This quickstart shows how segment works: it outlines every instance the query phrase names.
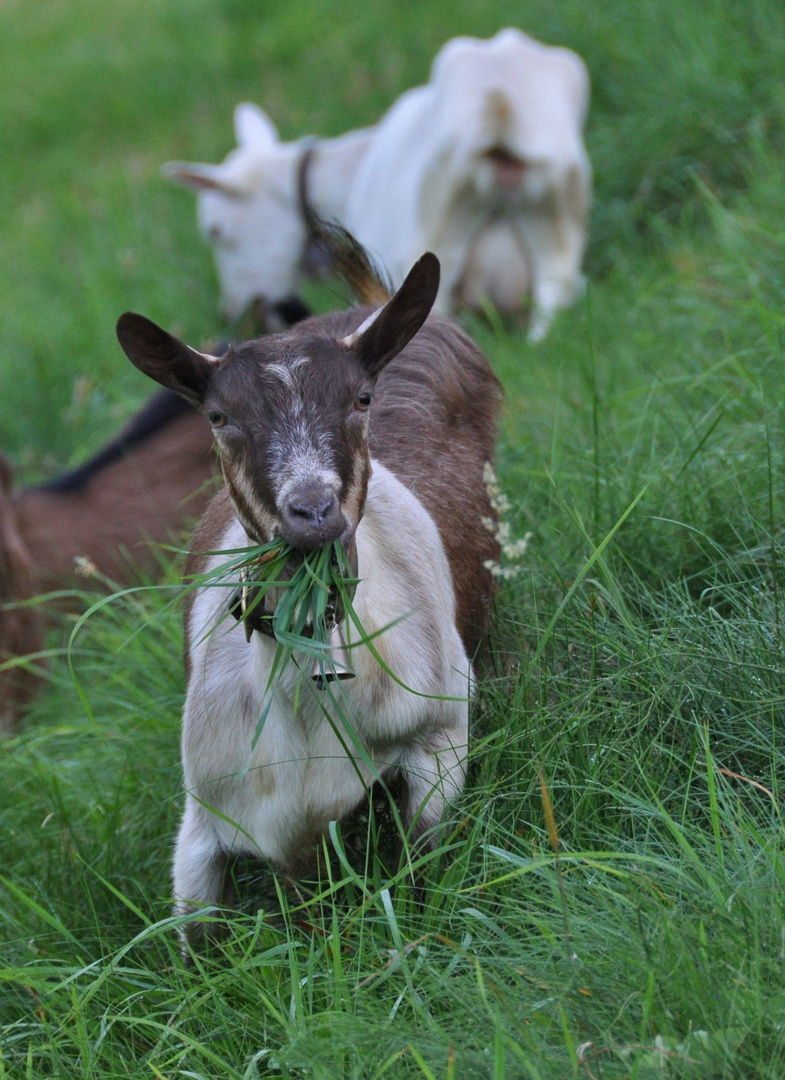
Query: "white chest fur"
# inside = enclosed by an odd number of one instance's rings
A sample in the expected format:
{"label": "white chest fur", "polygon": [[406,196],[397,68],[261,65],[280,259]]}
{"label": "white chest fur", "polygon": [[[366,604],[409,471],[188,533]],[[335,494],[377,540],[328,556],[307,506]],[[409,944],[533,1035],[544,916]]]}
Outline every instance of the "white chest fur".
{"label": "white chest fur", "polygon": [[[206,867],[219,851],[258,855],[285,869],[296,866],[330,820],[341,818],[357,805],[374,779],[400,769],[410,793],[410,821],[417,817],[423,829],[438,823],[445,802],[463,787],[471,674],[469,662],[455,626],[455,606],[450,571],[436,527],[418,500],[385,468],[375,461],[363,517],[356,534],[360,581],[354,607],[366,634],[376,634],[374,646],[397,683],[364,645],[349,649],[356,678],[318,690],[308,677],[308,661],[301,676],[294,662],[269,686],[275,643],[257,632],[247,644],[243,630],[231,617],[220,620],[228,603],[229,588],[211,587],[199,592],[191,614],[191,670],[184,713],[182,746],[186,791],[186,810],[175,857],[175,893],[184,901],[215,901],[215,882],[205,879]],[[222,539],[226,548],[242,547],[250,542],[236,520]],[[346,625],[348,639],[358,634]],[[260,733],[258,719],[267,711]]]}

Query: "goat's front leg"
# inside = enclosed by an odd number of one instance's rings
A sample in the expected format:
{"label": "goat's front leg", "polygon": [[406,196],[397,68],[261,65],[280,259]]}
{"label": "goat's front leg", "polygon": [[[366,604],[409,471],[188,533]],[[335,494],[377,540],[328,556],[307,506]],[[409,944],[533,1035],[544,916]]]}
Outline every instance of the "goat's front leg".
{"label": "goat's front leg", "polygon": [[588,181],[576,170],[572,170],[563,187],[556,190],[541,208],[527,212],[518,219],[517,226],[531,262],[533,310],[528,335],[530,341],[537,342],[544,338],[558,310],[569,305],[582,288],[583,278],[580,270],[586,239],[585,221],[588,205]]}
{"label": "goat's front leg", "polygon": [[[438,214],[434,215],[429,228],[424,236],[418,237],[415,258],[419,258],[419,252],[426,250],[438,252],[440,265],[440,285],[433,311],[446,316],[452,312],[457,300],[462,277],[470,257],[470,251],[480,222],[466,221],[454,212],[443,221]],[[407,259],[407,265],[411,265],[412,259]]]}
{"label": "goat's front leg", "polygon": [[466,730],[452,728],[439,730],[422,737],[403,753],[400,764],[405,783],[402,795],[401,812],[410,842],[415,850],[434,850],[438,841],[438,828],[447,805],[460,794],[464,786],[467,745]]}
{"label": "goat's front leg", "polygon": [[[227,867],[227,854],[221,847],[204,808],[189,795],[186,799],[186,807],[176,843],[173,865],[173,890],[175,901],[174,910],[176,915],[185,915],[207,906],[225,904],[228,898],[226,885]],[[219,936],[197,923],[188,923],[179,931],[184,946],[189,939]]]}

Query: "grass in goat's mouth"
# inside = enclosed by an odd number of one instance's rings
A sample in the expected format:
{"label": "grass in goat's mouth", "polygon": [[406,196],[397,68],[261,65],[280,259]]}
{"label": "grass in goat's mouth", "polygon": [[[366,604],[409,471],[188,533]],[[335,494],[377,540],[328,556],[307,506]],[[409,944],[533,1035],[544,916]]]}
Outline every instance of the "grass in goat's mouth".
{"label": "grass in goat's mouth", "polygon": [[266,623],[279,646],[273,666],[273,677],[294,652],[307,654],[329,666],[331,627],[349,617],[356,623],[352,602],[357,582],[347,554],[339,540],[307,552],[299,551],[279,538],[263,544],[214,553],[227,556],[227,561],[203,574],[195,575],[189,587],[219,586],[224,588],[234,583],[237,589],[231,606],[240,603],[239,617],[245,622],[249,639],[255,623]]}
{"label": "grass in goat's mouth", "polygon": [[[361,627],[352,605],[357,580],[345,550],[338,540],[308,552],[298,551],[279,538],[260,545],[211,553],[226,556],[226,560],[206,573],[194,576],[187,588],[218,587],[225,589],[234,585],[235,590],[223,620],[233,617],[231,610],[239,601],[242,606],[241,615],[247,631],[254,614],[269,625],[277,645],[267,683],[268,691],[292,658],[319,691],[327,687],[335,680],[353,677],[351,668],[336,661],[330,639],[332,625],[342,620]],[[260,736],[272,701],[269,695],[257,723],[251,745],[252,751]],[[309,658],[310,670],[302,665],[301,656]]]}

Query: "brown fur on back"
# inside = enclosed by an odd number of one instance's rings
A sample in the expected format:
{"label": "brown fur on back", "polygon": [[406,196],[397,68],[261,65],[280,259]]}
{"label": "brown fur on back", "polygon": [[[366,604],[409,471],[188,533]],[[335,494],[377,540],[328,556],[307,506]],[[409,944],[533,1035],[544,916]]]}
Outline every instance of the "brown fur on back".
{"label": "brown fur on back", "polygon": [[[75,583],[76,557],[85,556],[101,574],[122,585],[138,580],[140,571],[156,572],[167,558],[154,545],[177,539],[177,534],[200,515],[215,491],[216,462],[212,450],[212,434],[206,420],[195,411],[184,413],[99,470],[78,490],[61,491],[30,487],[10,492],[10,469],[0,467],[0,662],[40,650],[43,644],[42,607],[2,607],[47,591],[67,588]],[[33,673],[20,667],[0,671],[0,733],[14,730],[19,711],[41,681]]]}
{"label": "brown fur on back", "polygon": [[80,491],[63,494],[42,489],[21,489],[12,498],[20,529],[32,557],[37,590],[56,589],[73,581],[76,556],[85,556],[101,573],[120,583],[136,579],[140,569],[154,570],[161,560],[155,545],[168,542],[188,521],[197,519],[216,490],[212,478],[216,471],[209,425],[197,412],[187,413],[135,449],[134,453],[107,466]]}
{"label": "brown fur on back", "polygon": [[[34,594],[34,579],[32,559],[20,533],[15,515],[10,505],[10,472],[3,461],[0,473],[0,664],[40,650],[43,646],[43,627],[40,609],[33,607],[15,605]],[[14,731],[18,711],[33,694],[38,680],[33,672],[22,667],[12,667],[0,672],[0,735]]]}
{"label": "brown fur on back", "polygon": [[498,542],[482,521],[495,518],[483,476],[484,466],[495,459],[496,418],[501,401],[501,388],[486,359],[466,335],[446,320],[432,316],[411,344],[381,375],[371,426],[370,451],[416,494],[436,522],[450,564],[456,598],[458,628],[469,656],[474,657],[487,632],[496,583],[484,563],[499,560]]}

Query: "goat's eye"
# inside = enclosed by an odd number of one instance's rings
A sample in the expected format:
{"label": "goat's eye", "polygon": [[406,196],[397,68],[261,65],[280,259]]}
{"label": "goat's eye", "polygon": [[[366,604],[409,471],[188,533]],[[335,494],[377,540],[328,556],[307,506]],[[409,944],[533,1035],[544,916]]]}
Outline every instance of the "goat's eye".
{"label": "goat's eye", "polygon": [[217,410],[213,410],[208,413],[208,420],[213,427],[221,427],[225,425],[227,421],[226,415],[222,412]]}
{"label": "goat's eye", "polygon": [[355,407],[357,410],[364,411],[370,407],[372,396],[370,392],[363,392],[357,396],[355,403]]}

